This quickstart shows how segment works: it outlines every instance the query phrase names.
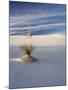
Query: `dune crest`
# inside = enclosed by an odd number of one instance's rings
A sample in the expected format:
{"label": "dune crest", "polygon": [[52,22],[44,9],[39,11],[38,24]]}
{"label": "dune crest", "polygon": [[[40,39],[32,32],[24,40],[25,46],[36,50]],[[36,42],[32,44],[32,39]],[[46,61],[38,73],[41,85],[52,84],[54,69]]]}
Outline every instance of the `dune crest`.
{"label": "dune crest", "polygon": [[25,36],[10,36],[10,45],[13,46],[23,46],[31,44],[30,43],[34,46],[61,46],[65,45],[65,36],[61,35],[56,35],[58,34],[54,35],[42,35],[32,36],[32,39],[27,39],[27,37]]}

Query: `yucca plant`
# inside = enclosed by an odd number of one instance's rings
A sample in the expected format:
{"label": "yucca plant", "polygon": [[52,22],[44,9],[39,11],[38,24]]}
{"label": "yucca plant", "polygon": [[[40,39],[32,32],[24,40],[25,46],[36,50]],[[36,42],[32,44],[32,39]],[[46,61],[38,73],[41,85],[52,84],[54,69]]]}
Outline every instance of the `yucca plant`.
{"label": "yucca plant", "polygon": [[32,45],[26,46],[28,45],[24,46],[21,46],[21,50],[24,52],[24,56],[21,58],[24,59],[25,62],[30,61],[32,61],[32,56],[33,46]]}
{"label": "yucca plant", "polygon": [[23,48],[25,56],[26,55],[31,56],[33,49],[32,45],[28,45],[30,46],[24,46]]}

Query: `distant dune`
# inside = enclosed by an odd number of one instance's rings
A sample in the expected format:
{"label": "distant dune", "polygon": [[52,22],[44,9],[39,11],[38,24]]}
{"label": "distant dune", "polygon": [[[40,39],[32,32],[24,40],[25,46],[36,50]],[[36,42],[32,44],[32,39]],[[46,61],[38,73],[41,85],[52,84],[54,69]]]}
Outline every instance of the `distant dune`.
{"label": "distant dune", "polygon": [[42,35],[32,36],[32,38],[30,39],[26,37],[28,36],[10,36],[10,46],[22,46],[26,45],[31,44],[35,46],[35,45],[38,46],[61,46],[65,45],[65,36],[64,35],[60,35],[57,34],[53,35]]}

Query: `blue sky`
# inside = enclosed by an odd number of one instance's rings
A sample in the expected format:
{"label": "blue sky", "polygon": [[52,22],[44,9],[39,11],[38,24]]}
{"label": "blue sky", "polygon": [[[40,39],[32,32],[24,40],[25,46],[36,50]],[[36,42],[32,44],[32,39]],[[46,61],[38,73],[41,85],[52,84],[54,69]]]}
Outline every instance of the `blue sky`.
{"label": "blue sky", "polygon": [[47,35],[56,34],[60,34],[65,35],[65,12],[66,14],[65,10],[66,6],[63,4],[49,4],[45,3],[41,4],[42,3],[36,3],[22,2],[10,1],[9,6],[10,26],[10,35],[25,35],[29,29],[29,26],[27,25],[31,24],[32,28],[32,34],[35,35]]}

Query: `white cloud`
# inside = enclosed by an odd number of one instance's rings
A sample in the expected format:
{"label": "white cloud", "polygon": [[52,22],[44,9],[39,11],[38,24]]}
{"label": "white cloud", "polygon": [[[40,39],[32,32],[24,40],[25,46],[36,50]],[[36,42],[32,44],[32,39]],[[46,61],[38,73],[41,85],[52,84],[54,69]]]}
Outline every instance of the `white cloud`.
{"label": "white cloud", "polygon": [[[13,34],[16,33],[17,30],[23,30],[23,32],[25,32],[25,30],[29,29],[29,26],[25,26],[29,24],[35,24],[35,26],[32,26],[32,30],[34,30],[34,31],[39,31],[40,29],[45,29],[45,30],[50,29],[55,27],[64,26],[65,25],[65,23],[60,23],[59,21],[56,23],[54,21],[53,17],[57,17],[57,16],[63,16],[65,13],[61,13],[62,12],[54,13],[53,12],[51,13],[51,12],[46,12],[42,10],[40,11],[40,10],[38,12],[37,11],[32,11],[32,13],[30,12],[30,13],[27,12],[27,13],[19,16],[17,15],[17,16],[10,16],[10,30],[11,32],[10,33]],[[48,18],[51,18],[51,19],[48,19]],[[43,18],[45,18],[44,20]],[[48,23],[47,25],[46,23]],[[56,20],[57,21],[57,19]],[[51,22],[53,22],[51,23]],[[13,31],[15,31],[13,32]],[[40,20],[41,19],[41,20]],[[39,20],[39,21],[38,20]],[[37,22],[36,22],[37,21]],[[39,21],[40,21],[40,22]],[[20,27],[21,26],[21,27]]]}
{"label": "white cloud", "polygon": [[[50,29],[48,28],[53,28],[57,26],[64,26],[66,24],[64,23],[54,23],[52,24],[43,24],[35,26],[32,26],[32,30],[33,28],[35,32],[36,28],[37,30],[41,28]],[[13,28],[10,28],[10,30],[20,30],[29,29],[29,27],[17,27]]]}
{"label": "white cloud", "polygon": [[36,20],[42,18],[46,18],[51,17],[64,15],[64,13],[47,13],[43,11],[39,13],[37,13],[37,12],[32,14],[28,14],[30,13],[24,15],[18,16],[14,16],[10,17],[10,26],[18,25],[22,24],[25,25],[23,24],[28,24],[32,22],[34,20]]}

